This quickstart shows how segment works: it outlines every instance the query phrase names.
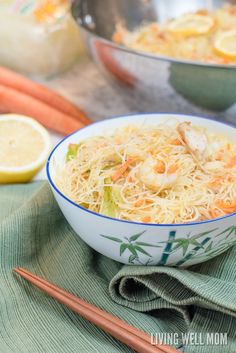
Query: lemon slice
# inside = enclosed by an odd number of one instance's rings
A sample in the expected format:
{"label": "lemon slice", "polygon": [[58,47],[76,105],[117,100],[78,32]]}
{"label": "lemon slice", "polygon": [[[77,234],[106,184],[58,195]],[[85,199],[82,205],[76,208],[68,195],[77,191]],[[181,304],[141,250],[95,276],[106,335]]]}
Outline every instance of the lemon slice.
{"label": "lemon slice", "polygon": [[12,114],[8,114],[4,115],[0,115],[0,183],[8,183],[25,182],[30,181],[37,172],[41,169],[45,162],[50,151],[51,144],[49,135],[46,129],[33,119],[24,116]]}
{"label": "lemon slice", "polygon": [[220,33],[216,38],[215,40],[214,47],[218,53],[223,55],[227,57],[234,58],[236,59],[236,30],[231,30],[233,31],[224,32]]}
{"label": "lemon slice", "polygon": [[208,33],[211,30],[215,23],[214,19],[210,16],[206,15],[192,14],[188,14],[190,15],[185,15],[177,19],[170,22],[168,26],[168,30],[174,34],[176,34],[186,36],[199,35]]}

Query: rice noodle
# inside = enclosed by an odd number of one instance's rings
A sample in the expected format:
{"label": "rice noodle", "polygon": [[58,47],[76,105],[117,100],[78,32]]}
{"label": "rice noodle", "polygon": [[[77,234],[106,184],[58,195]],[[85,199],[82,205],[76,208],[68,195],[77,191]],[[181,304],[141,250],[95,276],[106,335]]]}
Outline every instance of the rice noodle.
{"label": "rice noodle", "polygon": [[[114,134],[89,138],[80,143],[75,156],[57,169],[56,185],[65,195],[76,203],[92,211],[120,219],[150,223],[184,223],[215,218],[236,211],[236,164],[227,168],[228,163],[236,154],[236,146],[225,136],[218,134],[213,134],[199,127],[192,127],[199,131],[207,137],[207,149],[199,164],[181,139],[177,130],[178,123],[150,126],[130,125],[117,130]],[[165,170],[163,174],[164,179],[168,177],[168,168],[173,165],[178,169],[174,172],[177,180],[170,186],[166,188],[164,184],[154,190],[139,178],[148,158],[158,162],[162,161]],[[116,181],[112,179],[126,161],[132,158],[132,162]],[[223,167],[208,170],[204,167],[207,163],[218,161],[220,155]],[[174,143],[179,140],[179,144]]]}

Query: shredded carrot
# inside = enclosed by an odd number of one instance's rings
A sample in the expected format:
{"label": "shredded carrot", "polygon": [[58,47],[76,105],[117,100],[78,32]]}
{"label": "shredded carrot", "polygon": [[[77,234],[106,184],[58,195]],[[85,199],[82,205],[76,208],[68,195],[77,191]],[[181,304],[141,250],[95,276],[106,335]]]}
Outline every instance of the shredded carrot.
{"label": "shredded carrot", "polygon": [[227,164],[226,163],[226,168],[231,168],[235,166],[236,164],[236,156],[233,156]]}
{"label": "shredded carrot", "polygon": [[111,177],[114,182],[118,180],[122,176],[123,176],[125,172],[126,172],[130,165],[134,163],[135,159],[133,158],[128,158],[128,160],[122,164],[115,174]]}
{"label": "shredded carrot", "polygon": [[216,177],[212,179],[208,182],[208,186],[214,186],[212,187],[219,186],[222,182],[226,181],[227,182],[232,182],[233,180],[233,176],[229,173],[224,176],[220,177]]}
{"label": "shredded carrot", "polygon": [[175,139],[169,142],[171,143],[169,144],[178,146],[182,145],[181,141],[179,139]]}
{"label": "shredded carrot", "polygon": [[225,178],[227,180],[225,181],[232,182],[234,180],[233,176],[231,174],[227,174]]}
{"label": "shredded carrot", "polygon": [[222,182],[222,178],[221,177],[218,177],[211,179],[208,183],[209,186],[217,186]]}
{"label": "shredded carrot", "polygon": [[134,205],[135,207],[139,207],[145,205],[146,201],[145,203],[145,199],[141,199],[137,201],[136,201]]}
{"label": "shredded carrot", "polygon": [[216,218],[221,216],[224,215],[229,214],[233,212],[236,212],[236,202],[233,204],[226,203],[224,200],[217,200],[215,203],[215,205],[211,206],[209,210],[209,214],[210,214],[212,218]]}
{"label": "shredded carrot", "polygon": [[174,164],[170,166],[167,171],[168,174],[172,174],[176,172],[178,169],[178,165]]}
{"label": "shredded carrot", "polygon": [[211,219],[214,218],[216,218],[220,216],[219,212],[220,211],[215,208],[210,208],[209,211],[209,213],[211,217]]}
{"label": "shredded carrot", "polygon": [[151,217],[150,216],[146,216],[142,218],[142,222],[147,223],[149,223],[151,221]]}
{"label": "shredded carrot", "polygon": [[153,200],[146,199],[146,201],[145,199],[146,204],[153,204],[154,203]]}
{"label": "shredded carrot", "polygon": [[165,163],[162,161],[158,161],[156,164],[155,168],[154,169],[156,173],[164,173],[165,171]]}
{"label": "shredded carrot", "polygon": [[131,176],[130,175],[127,177],[127,181],[132,183],[133,182],[136,180]]}
{"label": "shredded carrot", "polygon": [[144,206],[149,204],[153,204],[153,201],[151,200],[145,199],[141,199],[137,201],[136,201],[134,205],[136,207]]}
{"label": "shredded carrot", "polygon": [[221,200],[217,200],[216,202],[216,206],[218,207],[226,213],[231,213],[236,211],[236,203],[232,204],[226,203],[225,201]]}

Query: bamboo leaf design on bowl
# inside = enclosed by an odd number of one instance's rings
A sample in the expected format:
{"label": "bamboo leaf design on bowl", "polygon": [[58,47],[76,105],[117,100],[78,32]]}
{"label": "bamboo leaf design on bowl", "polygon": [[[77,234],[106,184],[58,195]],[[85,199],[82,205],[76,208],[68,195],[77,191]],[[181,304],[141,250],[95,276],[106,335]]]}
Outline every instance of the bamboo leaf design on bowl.
{"label": "bamboo leaf design on bowl", "polygon": [[205,238],[200,244],[201,245],[198,245],[194,248],[188,252],[188,253],[184,258],[177,262],[176,266],[180,266],[187,262],[189,260],[193,258],[197,253],[200,249],[204,249],[204,245],[205,245],[212,239],[208,237],[209,238]]}
{"label": "bamboo leaf design on bowl", "polygon": [[135,234],[136,235],[133,235],[128,239],[130,242],[135,241],[141,237],[146,231],[143,231],[143,232]]}
{"label": "bamboo leaf design on bowl", "polygon": [[130,254],[128,261],[130,264],[134,264],[134,262],[137,258],[137,256],[132,254],[131,256]]}
{"label": "bamboo leaf design on bowl", "polygon": [[134,255],[138,257],[138,254],[134,245],[131,244],[127,246],[127,249]]}
{"label": "bamboo leaf design on bowl", "polygon": [[158,265],[165,265],[167,262],[170,255],[172,251],[172,247],[175,239],[176,231],[170,231],[169,234],[168,241],[166,242],[159,242],[162,243],[166,243],[165,249],[164,250],[162,254],[161,260],[159,261]]}
{"label": "bamboo leaf design on bowl", "polygon": [[162,247],[154,244],[150,244],[145,242],[136,242],[136,245],[144,246],[151,247],[157,247],[161,248]]}
{"label": "bamboo leaf design on bowl", "polygon": [[152,256],[145,250],[141,247],[137,245],[135,245],[135,249],[141,253],[150,257]]}
{"label": "bamboo leaf design on bowl", "polygon": [[185,255],[188,249],[188,247],[190,243],[189,244],[188,240],[181,238],[183,239],[179,239],[172,241],[177,243],[173,248],[172,252],[173,252],[179,249],[180,248],[182,248],[183,252],[183,255]]}
{"label": "bamboo leaf design on bowl", "polygon": [[131,252],[128,261],[130,264],[134,264],[135,261],[141,263],[139,259],[139,253],[140,253],[150,258],[151,254],[143,248],[146,247],[152,247],[161,248],[162,246],[150,243],[139,241],[137,240],[147,231],[144,231],[133,235],[129,237],[123,237],[124,241],[119,238],[113,236],[109,236],[101,234],[99,235],[102,237],[118,243],[120,243],[120,256],[121,256],[127,251]]}
{"label": "bamboo leaf design on bowl", "polygon": [[128,247],[128,244],[122,243],[120,247],[120,257]]}
{"label": "bamboo leaf design on bowl", "polygon": [[235,245],[236,241],[236,240],[229,243],[223,243],[217,246],[216,249],[212,249],[207,252],[198,255],[199,260],[200,259],[203,258],[207,260],[208,260],[221,254],[225,251],[227,250],[234,245]]}
{"label": "bamboo leaf design on bowl", "polygon": [[226,233],[228,233],[226,237],[226,240],[231,234],[236,235],[236,226],[231,226],[229,227],[220,233],[215,237],[217,237]]}
{"label": "bamboo leaf design on bowl", "polygon": [[[204,236],[205,236],[217,230],[217,228],[207,231],[192,235],[189,233],[187,234],[187,238],[180,238],[176,239],[175,237],[176,233],[174,230],[169,233],[169,237],[167,243],[165,242],[158,242],[161,243],[166,243],[166,247],[165,248],[161,259],[158,264],[159,265],[165,265],[167,262],[171,254],[181,249],[183,253],[184,258],[179,261],[178,265],[180,265],[184,263],[195,255],[198,250],[203,249],[204,249],[205,242],[201,242],[197,240]],[[190,245],[191,246],[196,246],[192,250],[188,253]],[[211,238],[206,238],[209,239]]]}
{"label": "bamboo leaf design on bowl", "polygon": [[[206,245],[209,246],[208,242],[212,239],[212,238],[207,235],[209,235],[217,230],[219,228],[214,228],[214,229],[196,234],[192,235],[189,233],[186,238],[184,238],[183,256],[185,257],[176,263],[176,266],[180,266],[184,264],[188,261],[193,259],[194,257],[199,255],[198,254],[199,250],[204,250],[205,253],[206,251]],[[206,238],[201,241],[200,242],[200,238],[207,236],[208,236],[207,238]],[[174,252],[178,249],[173,249]],[[192,249],[189,250],[190,245],[191,247]],[[192,248],[193,245],[195,247],[193,248]],[[179,245],[178,250],[180,247]],[[181,240],[183,239],[182,237]]]}
{"label": "bamboo leaf design on bowl", "polygon": [[122,243],[122,240],[118,238],[110,236],[106,236],[101,234],[102,237],[106,238],[115,242]]}
{"label": "bamboo leaf design on bowl", "polygon": [[[162,266],[170,263],[169,259],[174,252],[181,251],[184,257],[176,263],[175,266],[181,266],[191,262],[196,258],[209,259],[223,252],[236,243],[236,238],[231,237],[236,235],[236,226],[231,226],[217,234],[218,227],[210,230],[195,234],[188,233],[186,237],[176,238],[177,231],[175,230],[169,232],[167,241],[163,241],[156,243],[150,243],[143,241],[140,239],[146,230],[132,235],[128,237],[126,236],[121,239],[114,236],[101,234],[100,236],[114,242],[119,243],[120,257],[124,254],[128,254],[128,264],[136,264],[149,265],[154,261],[151,254],[149,253],[148,248],[163,248],[161,258],[157,265]],[[217,238],[224,235],[224,239],[219,239],[217,243],[213,240]],[[147,260],[143,260],[143,255],[147,257]],[[229,241],[223,241],[230,237]]]}
{"label": "bamboo leaf design on bowl", "polygon": [[[217,230],[219,228],[215,228],[213,229],[208,231],[202,232],[198,234],[192,236],[191,239],[197,239],[201,238],[201,237],[209,234]],[[189,232],[188,237],[190,237],[190,233]]]}
{"label": "bamboo leaf design on bowl", "polygon": [[212,250],[213,242],[212,240],[209,245],[206,247],[205,252],[206,253],[211,251]]}

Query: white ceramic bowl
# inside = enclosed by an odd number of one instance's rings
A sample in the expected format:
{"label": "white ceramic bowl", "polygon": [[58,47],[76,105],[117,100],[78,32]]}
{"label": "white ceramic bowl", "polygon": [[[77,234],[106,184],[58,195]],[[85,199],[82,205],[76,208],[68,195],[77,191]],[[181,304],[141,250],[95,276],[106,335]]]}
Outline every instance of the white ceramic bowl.
{"label": "white ceramic bowl", "polygon": [[67,137],[56,146],[49,157],[47,165],[47,172],[48,180],[58,204],[67,220],[78,236],[94,249],[104,255],[125,264],[146,265],[188,266],[208,260],[223,252],[236,243],[236,213],[212,220],[183,224],[149,224],[126,221],[110,218],[87,210],[77,205],[60,192],[55,184],[55,164],[64,163],[67,150],[69,143],[77,143],[89,137],[113,132],[116,128],[130,124],[140,123],[149,125],[158,124],[172,118],[182,121],[189,121],[196,125],[203,126],[213,131],[223,133],[235,142],[236,129],[229,125],[204,118],[190,116],[170,114],[144,114],[142,115],[134,115],[110,119],[95,123],[80,130]]}

